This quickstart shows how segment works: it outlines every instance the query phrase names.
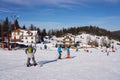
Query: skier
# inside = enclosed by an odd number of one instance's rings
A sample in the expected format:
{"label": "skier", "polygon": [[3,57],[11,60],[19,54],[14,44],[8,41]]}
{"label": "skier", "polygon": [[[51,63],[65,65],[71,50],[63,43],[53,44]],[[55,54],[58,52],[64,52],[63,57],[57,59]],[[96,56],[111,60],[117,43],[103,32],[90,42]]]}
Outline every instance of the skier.
{"label": "skier", "polygon": [[45,49],[47,49],[47,45],[45,43],[44,48]]}
{"label": "skier", "polygon": [[27,67],[30,67],[32,64],[30,62],[31,58],[33,62],[34,67],[35,66],[37,65],[37,64],[35,60],[34,53],[35,55],[36,50],[33,46],[32,48],[32,45],[29,45],[27,49],[26,48],[25,52],[27,55],[28,56],[27,61]]}
{"label": "skier", "polygon": [[106,45],[106,48],[107,56],[109,56],[110,48],[109,50],[110,46],[108,45]]}
{"label": "skier", "polygon": [[59,54],[58,59],[61,59],[61,54],[62,56],[61,52],[62,54],[61,47],[59,44],[57,48],[58,54]]}
{"label": "skier", "polygon": [[70,58],[70,46],[68,46],[66,50],[67,50],[67,57],[65,58]]}
{"label": "skier", "polygon": [[112,42],[111,49],[112,47],[112,52],[115,52],[114,42]]}

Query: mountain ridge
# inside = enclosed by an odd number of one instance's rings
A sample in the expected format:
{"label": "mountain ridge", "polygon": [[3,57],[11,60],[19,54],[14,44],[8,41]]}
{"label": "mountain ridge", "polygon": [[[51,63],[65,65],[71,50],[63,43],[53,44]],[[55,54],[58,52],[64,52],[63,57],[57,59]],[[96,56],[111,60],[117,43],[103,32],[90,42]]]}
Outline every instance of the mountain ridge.
{"label": "mountain ridge", "polygon": [[112,33],[120,36],[120,30],[116,30],[118,31],[113,31]]}

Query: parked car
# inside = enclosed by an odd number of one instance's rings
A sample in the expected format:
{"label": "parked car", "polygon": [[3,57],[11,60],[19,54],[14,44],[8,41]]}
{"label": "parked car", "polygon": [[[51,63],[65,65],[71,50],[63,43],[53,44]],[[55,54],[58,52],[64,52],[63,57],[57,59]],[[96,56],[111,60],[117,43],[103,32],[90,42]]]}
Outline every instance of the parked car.
{"label": "parked car", "polygon": [[10,43],[11,47],[11,48],[20,47],[18,48],[23,48],[28,47],[26,45],[17,43]]}
{"label": "parked car", "polygon": [[28,46],[23,44],[19,44],[19,47],[22,48],[27,48]]}
{"label": "parked car", "polygon": [[120,43],[117,43],[117,45],[120,45]]}
{"label": "parked car", "polygon": [[10,43],[11,48],[19,47],[19,44],[17,43]]}

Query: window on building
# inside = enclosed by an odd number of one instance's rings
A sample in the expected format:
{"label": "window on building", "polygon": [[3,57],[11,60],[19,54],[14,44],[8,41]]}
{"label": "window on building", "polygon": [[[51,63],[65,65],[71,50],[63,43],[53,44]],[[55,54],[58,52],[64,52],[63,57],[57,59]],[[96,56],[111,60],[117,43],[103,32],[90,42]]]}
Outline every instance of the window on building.
{"label": "window on building", "polygon": [[65,41],[70,41],[70,39],[66,39]]}
{"label": "window on building", "polygon": [[23,39],[23,37],[20,38]]}
{"label": "window on building", "polygon": [[19,33],[18,31],[17,35],[21,34]]}
{"label": "window on building", "polygon": [[33,37],[30,38],[33,39]]}

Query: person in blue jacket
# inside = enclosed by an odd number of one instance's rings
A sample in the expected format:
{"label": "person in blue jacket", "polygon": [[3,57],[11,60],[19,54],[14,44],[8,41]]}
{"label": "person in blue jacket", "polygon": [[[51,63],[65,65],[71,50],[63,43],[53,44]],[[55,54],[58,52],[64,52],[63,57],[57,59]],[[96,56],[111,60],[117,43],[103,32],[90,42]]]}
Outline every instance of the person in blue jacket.
{"label": "person in blue jacket", "polygon": [[62,56],[61,52],[62,54],[61,45],[58,45],[57,49],[59,56],[58,54],[58,59],[61,59],[61,54]]}

